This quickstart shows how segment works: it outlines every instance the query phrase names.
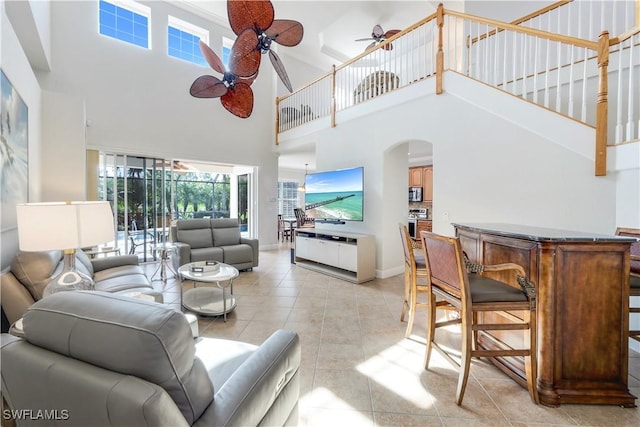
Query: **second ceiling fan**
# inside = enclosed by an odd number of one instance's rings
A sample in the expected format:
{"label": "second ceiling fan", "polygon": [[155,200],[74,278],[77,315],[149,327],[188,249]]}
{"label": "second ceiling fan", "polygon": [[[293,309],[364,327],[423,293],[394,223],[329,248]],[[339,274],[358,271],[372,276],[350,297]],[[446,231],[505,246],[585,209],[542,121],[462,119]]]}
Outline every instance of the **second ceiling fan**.
{"label": "second ceiling fan", "polygon": [[[382,27],[377,23],[373,28],[371,35],[371,37],[358,39],[354,41],[365,41],[374,40],[365,48],[365,52],[366,51],[374,47],[382,42],[387,39],[400,32],[401,31],[396,29],[392,30],[389,30],[385,32]],[[383,49],[388,50],[392,50],[393,48],[392,44],[390,43],[383,47]]]}

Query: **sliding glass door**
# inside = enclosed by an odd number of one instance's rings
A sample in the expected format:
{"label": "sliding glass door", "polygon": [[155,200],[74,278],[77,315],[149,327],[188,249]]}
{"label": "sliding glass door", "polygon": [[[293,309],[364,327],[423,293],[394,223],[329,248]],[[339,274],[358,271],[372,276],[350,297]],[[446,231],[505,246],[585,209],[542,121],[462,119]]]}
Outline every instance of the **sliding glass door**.
{"label": "sliding glass door", "polygon": [[[238,186],[232,186],[232,167],[220,172],[216,170],[216,165],[191,162],[169,161],[158,158],[108,153],[99,153],[98,199],[111,201],[114,211],[115,226],[118,231],[116,244],[121,253],[136,254],[144,261],[156,260],[155,246],[169,239],[170,224],[177,219],[202,218],[221,218],[238,217],[244,232],[248,229],[249,208],[248,181],[250,174],[238,175]],[[237,211],[235,204],[238,200]]]}
{"label": "sliding glass door", "polygon": [[99,185],[99,199],[110,201],[114,209],[117,233],[117,245],[123,253],[136,254],[144,261],[155,260],[154,246],[165,241],[168,237],[168,232],[171,220],[171,216],[169,207],[171,175],[162,159],[114,154],[100,154]]}

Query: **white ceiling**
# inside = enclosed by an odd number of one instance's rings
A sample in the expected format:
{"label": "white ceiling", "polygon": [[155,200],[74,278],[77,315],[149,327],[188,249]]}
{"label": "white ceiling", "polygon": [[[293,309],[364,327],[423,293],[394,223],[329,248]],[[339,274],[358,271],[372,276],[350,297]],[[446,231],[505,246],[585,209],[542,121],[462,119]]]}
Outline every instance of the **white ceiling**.
{"label": "white ceiling", "polygon": [[[323,0],[272,0],[276,19],[292,19],[301,22],[304,28],[304,38],[298,46],[287,48],[287,54],[324,70],[330,69],[333,64],[337,65],[360,54],[369,43],[365,41],[357,42],[354,39],[370,37],[374,25],[380,24],[384,30],[405,28],[436,10],[438,2],[426,1],[411,1],[353,0],[345,1]],[[207,17],[217,23],[228,27],[226,0],[175,0],[170,2],[178,6]]]}

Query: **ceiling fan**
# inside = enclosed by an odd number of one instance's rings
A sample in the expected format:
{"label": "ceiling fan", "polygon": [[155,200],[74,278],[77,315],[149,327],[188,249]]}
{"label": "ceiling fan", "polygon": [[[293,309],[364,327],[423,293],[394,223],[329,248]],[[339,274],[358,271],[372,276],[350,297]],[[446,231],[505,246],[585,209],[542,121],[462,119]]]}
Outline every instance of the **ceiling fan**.
{"label": "ceiling fan", "polygon": [[[364,41],[373,40],[373,42],[366,47],[365,50],[366,51],[370,49],[379,44],[388,38],[400,32],[400,30],[389,30],[385,32],[379,24],[376,24],[373,28],[371,35],[371,37],[358,39],[354,41]],[[383,49],[387,50],[391,50],[394,48],[390,42],[389,44],[385,45]]]}
{"label": "ceiling fan", "polygon": [[205,75],[198,77],[192,84],[190,88],[190,95],[199,98],[213,98],[220,97],[222,105],[231,113],[241,118],[246,118],[251,115],[253,107],[253,92],[250,86],[256,78],[260,60],[260,52],[253,49],[250,42],[251,34],[238,36],[232,48],[229,59],[229,70],[227,71],[223,63],[217,55],[207,44],[200,40],[199,45],[202,53],[211,68],[223,75],[222,80],[215,76]]}
{"label": "ceiling fan", "polygon": [[271,50],[271,43],[275,42],[288,47],[295,46],[300,43],[303,37],[303,25],[293,20],[276,20],[273,6],[270,0],[252,0],[248,1],[236,0],[228,0],[227,5],[228,16],[231,28],[238,37],[244,39],[247,46],[258,52],[257,65],[261,64],[259,53],[268,53],[273,66],[284,85],[292,93],[292,87],[283,64],[277,54]]}

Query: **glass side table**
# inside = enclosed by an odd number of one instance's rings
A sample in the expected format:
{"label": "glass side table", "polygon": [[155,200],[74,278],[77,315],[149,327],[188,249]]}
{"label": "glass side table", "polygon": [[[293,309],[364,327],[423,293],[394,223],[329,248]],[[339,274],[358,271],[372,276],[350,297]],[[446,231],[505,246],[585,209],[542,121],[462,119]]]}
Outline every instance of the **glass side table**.
{"label": "glass side table", "polygon": [[[153,245],[152,249],[156,255],[160,259],[160,263],[151,277],[151,281],[158,280],[164,281],[165,283],[168,277],[167,274],[167,269],[174,275],[171,277],[177,277],[177,273],[175,272],[173,268],[170,264],[170,255],[176,251],[176,247],[174,243],[168,242],[158,244]],[[159,275],[159,279],[155,277]]]}

